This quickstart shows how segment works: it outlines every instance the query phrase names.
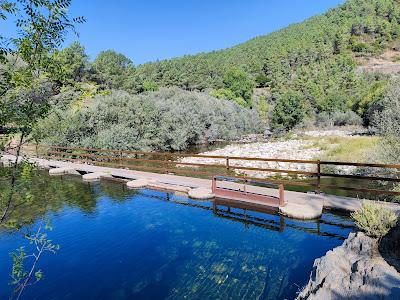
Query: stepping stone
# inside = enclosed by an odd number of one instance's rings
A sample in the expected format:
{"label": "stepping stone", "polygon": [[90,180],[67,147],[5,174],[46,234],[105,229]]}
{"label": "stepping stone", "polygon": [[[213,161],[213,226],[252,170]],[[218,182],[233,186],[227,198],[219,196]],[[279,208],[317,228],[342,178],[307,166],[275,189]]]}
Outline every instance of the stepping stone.
{"label": "stepping stone", "polygon": [[188,193],[189,197],[194,199],[201,200],[205,200],[214,198],[214,194],[212,193],[211,189],[203,188],[193,188],[195,189],[191,189]]}
{"label": "stepping stone", "polygon": [[94,173],[88,173],[83,175],[82,178],[85,181],[98,181],[102,178],[100,177],[113,177],[110,174],[102,172],[96,172]]}
{"label": "stepping stone", "polygon": [[323,204],[321,203],[314,202],[309,204],[288,203],[284,206],[279,208],[279,211],[281,215],[291,218],[302,220],[311,220],[320,218],[322,214],[323,210]]}
{"label": "stepping stone", "polygon": [[187,194],[191,189],[192,188],[182,186],[169,184],[153,182],[150,182],[147,186],[148,188],[153,189],[165,191],[172,191],[176,192],[183,193]]}
{"label": "stepping stone", "polygon": [[[15,162],[16,157],[12,155],[2,155],[0,161],[1,162],[3,166],[7,167],[12,166]],[[23,159],[24,158],[20,157],[18,159],[18,163],[20,163]]]}
{"label": "stepping stone", "polygon": [[147,186],[151,181],[152,180],[144,179],[138,179],[136,180],[128,181],[126,184],[128,188],[135,189],[139,188],[143,188]]}
{"label": "stepping stone", "polygon": [[5,167],[11,167],[13,163],[11,161],[7,160],[2,160],[1,163],[2,166]]}
{"label": "stepping stone", "polygon": [[49,174],[52,175],[63,175],[68,174],[75,175],[79,175],[81,174],[74,169],[75,168],[69,167],[63,167],[61,168],[54,168],[49,170]]}

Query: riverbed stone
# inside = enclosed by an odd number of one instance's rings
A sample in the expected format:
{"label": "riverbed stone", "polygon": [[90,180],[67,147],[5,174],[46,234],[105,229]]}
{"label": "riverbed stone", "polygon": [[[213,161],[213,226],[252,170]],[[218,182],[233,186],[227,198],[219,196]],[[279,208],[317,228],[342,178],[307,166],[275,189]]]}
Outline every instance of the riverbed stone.
{"label": "riverbed stone", "polygon": [[193,188],[195,189],[191,189],[188,193],[188,196],[193,199],[201,200],[205,200],[214,198],[214,194],[212,193],[211,189],[203,188]]}

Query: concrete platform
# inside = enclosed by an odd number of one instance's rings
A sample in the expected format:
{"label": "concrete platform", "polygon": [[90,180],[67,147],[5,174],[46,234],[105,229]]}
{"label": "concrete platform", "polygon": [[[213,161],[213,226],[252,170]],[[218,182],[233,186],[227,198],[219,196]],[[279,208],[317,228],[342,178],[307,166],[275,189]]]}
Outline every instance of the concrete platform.
{"label": "concrete platform", "polygon": [[104,177],[112,177],[111,174],[102,172],[95,172],[93,173],[89,173],[82,175],[82,179],[85,181],[89,181],[91,182],[95,181],[99,181]]}
{"label": "concrete platform", "polygon": [[[193,189],[200,189],[210,190],[211,186],[211,180],[173,175],[169,174],[161,174],[130,170],[105,167],[61,161],[32,158],[30,161],[35,163],[42,167],[61,168],[67,168],[88,173],[107,173],[114,177],[122,178],[135,181],[139,179],[156,182],[156,185],[143,185],[142,187],[148,186],[151,188],[156,188],[193,194]],[[354,198],[343,197],[331,195],[305,193],[289,191],[285,191],[285,199],[287,203],[287,207],[280,212],[290,217],[300,219],[316,217],[322,213],[320,208],[338,210],[349,212],[357,210],[361,207],[363,200]],[[278,190],[245,185],[242,184],[238,187],[247,191],[270,195],[277,195]],[[400,205],[395,203],[383,203],[382,205],[393,210],[400,216]],[[231,188],[233,183],[225,183]]]}

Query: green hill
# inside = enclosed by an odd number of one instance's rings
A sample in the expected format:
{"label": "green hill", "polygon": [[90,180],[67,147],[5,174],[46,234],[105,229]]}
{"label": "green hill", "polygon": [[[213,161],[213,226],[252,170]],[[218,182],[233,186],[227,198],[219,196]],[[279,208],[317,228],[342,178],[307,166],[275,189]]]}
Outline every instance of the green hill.
{"label": "green hill", "polygon": [[[255,38],[247,42],[228,49],[139,65],[132,81],[132,89],[138,92],[146,90],[146,86],[178,86],[187,90],[213,90],[212,94],[218,97],[241,101],[243,105],[260,106],[259,102],[253,103],[246,94],[229,84],[231,81],[243,82],[243,76],[247,77],[247,89],[252,87],[248,82],[254,82],[254,87],[263,88],[266,101],[270,104],[287,94],[300,93],[307,114],[312,115],[324,113],[330,114],[336,112],[351,109],[364,117],[367,123],[367,113],[373,103],[379,100],[386,83],[386,76],[368,75],[355,76],[358,58],[376,56],[388,49],[398,49],[400,32],[400,2],[396,0],[349,0],[344,4],[325,13],[268,35]],[[230,75],[232,80],[227,79]]]}

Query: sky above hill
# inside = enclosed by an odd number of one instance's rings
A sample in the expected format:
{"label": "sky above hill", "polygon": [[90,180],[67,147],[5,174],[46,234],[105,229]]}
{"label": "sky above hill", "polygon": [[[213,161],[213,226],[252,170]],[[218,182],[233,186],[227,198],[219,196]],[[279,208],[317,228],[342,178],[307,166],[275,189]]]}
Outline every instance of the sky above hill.
{"label": "sky above hill", "polygon": [[[257,36],[266,34],[284,27],[292,23],[300,22],[314,15],[319,14],[344,2],[344,0],[325,0],[321,1],[307,0],[170,0],[116,0],[112,1],[98,0],[73,0],[70,11],[72,16],[85,16],[87,23],[78,26],[79,38],[70,35],[66,44],[78,39],[85,47],[87,52],[92,60],[102,50],[113,49],[129,57],[136,64],[168,58],[227,48],[248,40]],[[9,21],[0,31],[10,34],[14,25]]]}

